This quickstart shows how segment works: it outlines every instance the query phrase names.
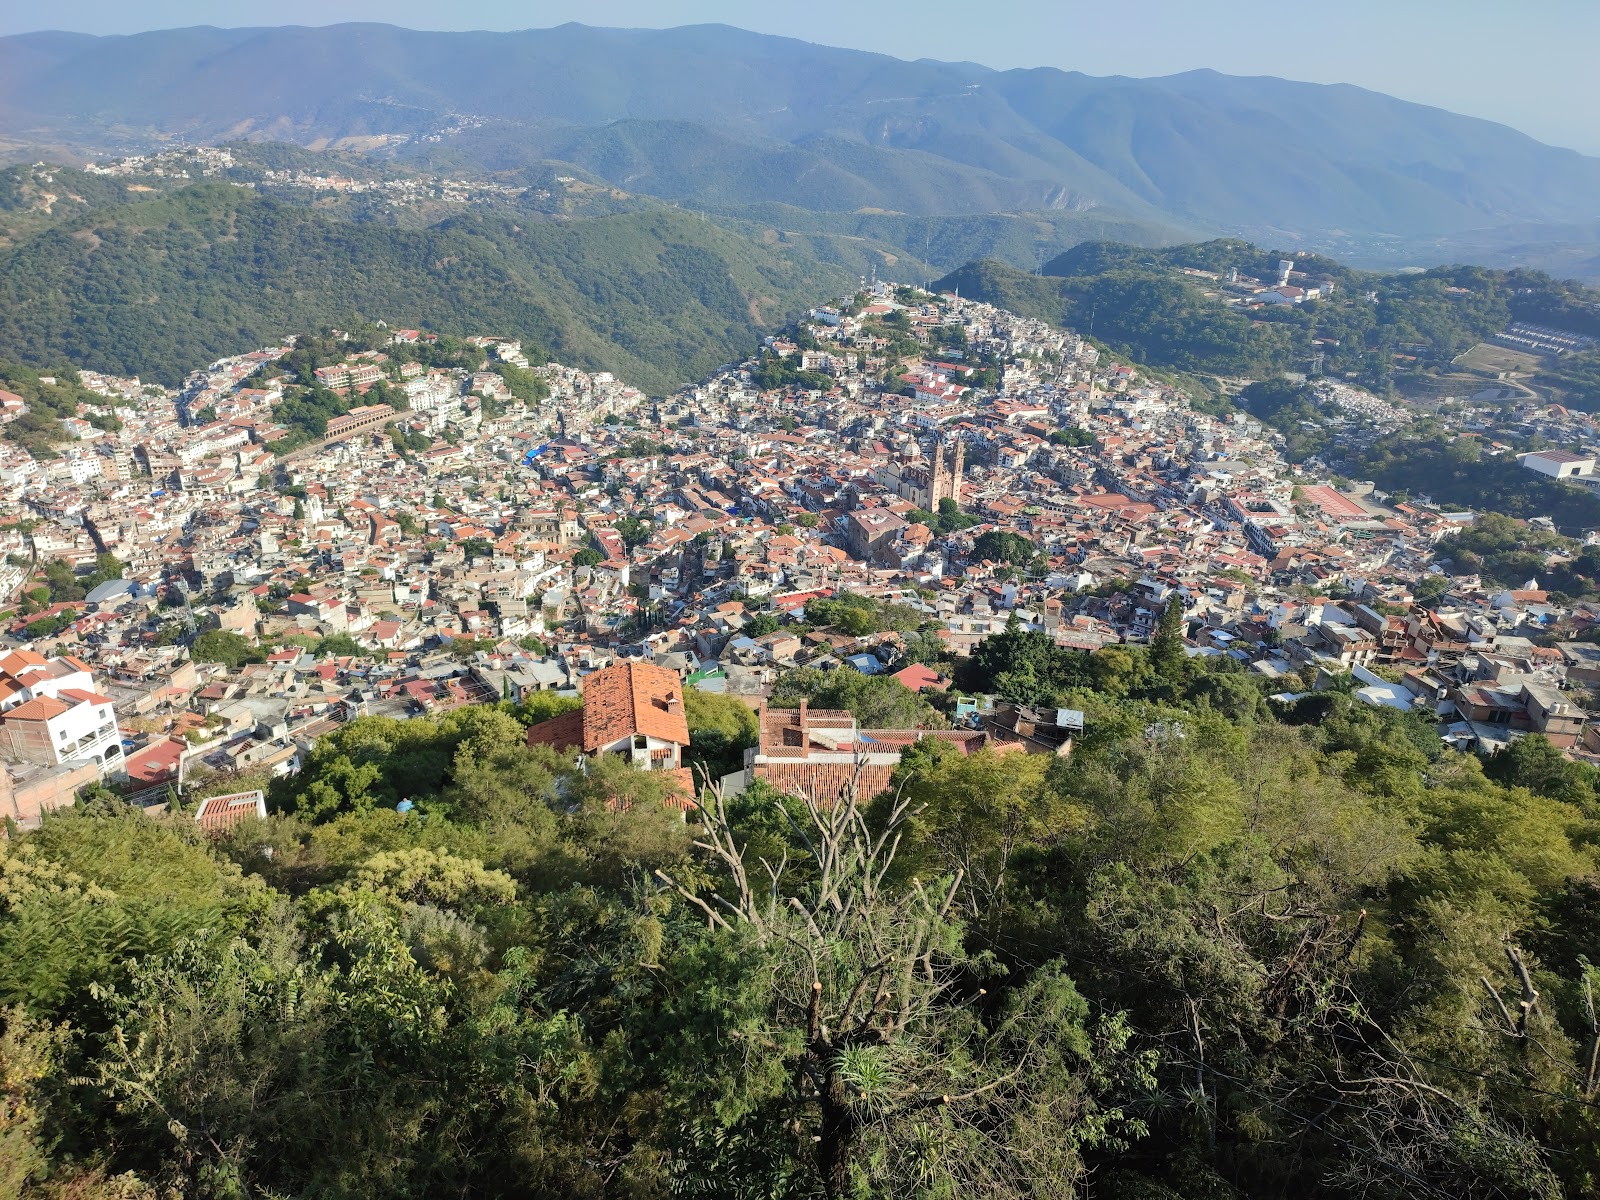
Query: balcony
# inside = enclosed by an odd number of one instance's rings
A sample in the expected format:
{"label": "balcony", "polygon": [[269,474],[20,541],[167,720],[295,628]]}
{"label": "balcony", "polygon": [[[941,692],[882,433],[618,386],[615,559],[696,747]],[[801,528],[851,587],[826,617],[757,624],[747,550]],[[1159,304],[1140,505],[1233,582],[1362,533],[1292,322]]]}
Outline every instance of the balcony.
{"label": "balcony", "polygon": [[61,745],[58,750],[60,760],[89,757],[102,758],[107,747],[118,744],[116,724],[112,723],[102,726],[94,732],[71,743]]}

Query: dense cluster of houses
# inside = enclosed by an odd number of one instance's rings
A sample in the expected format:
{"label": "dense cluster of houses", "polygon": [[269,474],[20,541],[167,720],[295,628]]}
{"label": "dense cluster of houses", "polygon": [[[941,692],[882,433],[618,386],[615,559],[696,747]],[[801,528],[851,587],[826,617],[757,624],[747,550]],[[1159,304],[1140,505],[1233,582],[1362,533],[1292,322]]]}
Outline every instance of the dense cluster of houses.
{"label": "dense cluster of houses", "polygon": [[[761,353],[807,371],[808,385],[762,390],[755,358],[665,398],[650,398],[605,373],[536,365],[550,398],[530,405],[512,399],[498,369],[529,362],[515,340],[481,337],[491,360],[480,372],[391,367],[370,351],[324,368],[353,406],[325,438],[278,459],[280,386],[263,371],[290,349],[280,345],[213,364],[176,393],[86,373],[85,385],[120,403],[121,428],[67,443],[61,458],[37,460],[10,443],[0,452],[0,587],[19,600],[41,565],[59,560],[86,574],[111,553],[122,576],[9,624],[19,647],[42,616],[62,616],[60,631],[12,652],[85,672],[70,688],[28,696],[22,706],[115,704],[116,755],[91,747],[94,769],[145,791],[174,785],[195,769],[290,771],[317,736],[364,712],[404,716],[550,689],[585,698],[584,717],[544,732],[552,745],[592,753],[620,747],[653,768],[681,770],[682,688],[729,692],[761,709],[761,742],[739,777],[786,783],[799,771],[824,791],[851,770],[883,771],[913,733],[857,729],[848,714],[764,707],[778,674],[798,664],[887,674],[912,670],[901,633],[849,634],[799,625],[811,601],[850,592],[908,606],[956,657],[1015,619],[1083,651],[1148,639],[1166,606],[1181,604],[1190,654],[1227,656],[1282,683],[1285,696],[1342,677],[1365,701],[1434,712],[1451,743],[1490,750],[1530,730],[1579,755],[1600,751],[1586,717],[1600,665],[1585,639],[1600,609],[1448,575],[1424,608],[1414,589],[1442,569],[1437,543],[1471,519],[1333,484],[1285,464],[1273,433],[1241,413],[1219,418],[1069,332],[955,296],[925,297],[880,284],[770,340]],[[1071,717],[1012,706],[972,714],[952,740],[1054,753],[1071,741]],[[238,635],[247,661],[206,661],[193,648],[207,633]],[[29,763],[38,741],[0,711],[3,758]],[[358,403],[378,377],[405,389],[409,409]],[[886,323],[924,347],[920,360],[889,359]],[[1349,411],[1382,418],[1383,403],[1340,384]],[[1015,535],[1028,553],[986,558],[992,533]],[[979,362],[998,383],[974,387]]]}

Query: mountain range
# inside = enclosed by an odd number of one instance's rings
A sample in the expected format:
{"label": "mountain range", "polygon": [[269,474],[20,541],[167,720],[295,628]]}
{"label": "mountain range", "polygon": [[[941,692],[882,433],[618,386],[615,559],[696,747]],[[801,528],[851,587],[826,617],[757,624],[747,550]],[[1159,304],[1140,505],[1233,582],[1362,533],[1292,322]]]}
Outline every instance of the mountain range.
{"label": "mountain range", "polygon": [[928,247],[950,218],[999,213],[1049,215],[1049,236],[1017,252],[1041,259],[1114,224],[1116,236],[1151,244],[1222,233],[1333,253],[1371,265],[1453,257],[1460,246],[1482,259],[1594,269],[1600,244],[1600,159],[1548,146],[1503,126],[1355,88],[1199,71],[1159,78],[1098,77],[1048,68],[1000,71],[969,63],[913,62],[711,25],[662,30],[598,29],[575,24],[509,33],[428,33],[369,23],[314,28],[181,29],[112,37],[43,32],[0,39],[0,137],[13,158],[52,149],[91,155],[170,142],[266,139],[379,153],[434,168],[510,175],[553,162],[627,190],[722,213],[754,205],[782,205],[802,214],[921,217]]}

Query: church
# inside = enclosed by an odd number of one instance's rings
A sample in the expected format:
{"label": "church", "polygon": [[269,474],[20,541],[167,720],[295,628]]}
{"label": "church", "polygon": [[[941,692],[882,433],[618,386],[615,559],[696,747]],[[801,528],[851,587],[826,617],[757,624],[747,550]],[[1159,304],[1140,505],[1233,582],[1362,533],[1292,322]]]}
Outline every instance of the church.
{"label": "church", "polygon": [[964,440],[957,436],[948,467],[943,438],[936,443],[931,467],[922,459],[907,461],[895,460],[880,468],[877,474],[879,484],[894,491],[897,496],[918,508],[936,512],[941,501],[947,498],[959,505],[961,480],[964,472]]}

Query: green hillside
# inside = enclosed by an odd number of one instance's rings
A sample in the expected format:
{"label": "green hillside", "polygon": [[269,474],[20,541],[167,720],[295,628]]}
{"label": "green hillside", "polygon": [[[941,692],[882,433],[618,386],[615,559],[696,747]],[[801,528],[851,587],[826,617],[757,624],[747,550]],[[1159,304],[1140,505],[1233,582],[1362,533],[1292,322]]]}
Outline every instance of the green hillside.
{"label": "green hillside", "polygon": [[757,337],[805,306],[837,294],[884,258],[872,245],[838,237],[751,239],[690,215],[660,208],[569,222],[502,212],[467,212],[427,229],[395,229],[337,219],[225,184],[202,183],[163,196],[92,211],[76,211],[0,250],[0,344],[24,363],[72,361],[87,367],[175,383],[196,366],[259,345],[294,329],[378,319],[451,333],[491,332],[521,336],[563,362],[605,369],[650,390],[670,389],[748,351]]}
{"label": "green hillside", "polygon": [[1133,219],[1105,209],[986,212],[946,215],[865,209],[847,212],[817,212],[778,202],[731,207],[709,206],[711,218],[754,221],[792,232],[820,232],[866,239],[894,247],[909,256],[945,271],[976,260],[989,259],[1030,270],[1084,240],[1130,244],[1129,248],[1169,244],[1193,236],[1193,231],[1164,222]]}
{"label": "green hillside", "polygon": [[[1529,270],[1502,271],[1456,266],[1393,275],[1359,271],[1327,258],[1265,250],[1245,242],[1225,239],[1161,249],[1106,243],[1084,243],[1052,259],[1037,276],[996,261],[971,262],[937,281],[934,286],[1090,333],[1140,363],[1201,374],[1256,377],[1305,368],[1320,351],[1325,373],[1351,378],[1381,393],[1450,371],[1453,357],[1504,329],[1515,318],[1589,332],[1600,329],[1600,293]],[[1228,269],[1271,281],[1277,260],[1290,257],[1309,280],[1332,281],[1326,297],[1297,305],[1247,309],[1227,301],[1243,297],[1249,289],[1225,284]],[[1574,389],[1568,403],[1600,409],[1600,393]]]}
{"label": "green hillside", "polygon": [[[1308,679],[1260,679],[1227,656],[1187,657],[1180,605],[1170,604],[1149,644],[1076,651],[1021,625],[988,636],[955,668],[960,687],[1085,714],[1070,760],[922,740],[906,749],[880,799],[809,803],[766,784],[680,812],[667,773],[528,744],[528,725],[571,706],[552,693],[403,720],[364,715],[317,740],[294,775],[204,778],[185,800],[261,786],[272,816],[205,836],[190,810],[150,816],[98,786],[85,801],[0,841],[1,1194],[21,1200],[490,1200],[1288,1200],[1588,1200],[1600,1176],[1593,998],[1600,985],[1600,773],[1532,733],[1487,760],[1446,749],[1427,714],[1370,706],[1334,688],[1282,705],[1267,697]],[[916,721],[928,703],[889,678],[800,669],[782,676],[780,698]],[[687,692],[690,761],[716,762],[754,742],[754,717],[738,699]],[[1442,546],[1460,565],[1514,567],[1520,527],[1499,518]]]}

